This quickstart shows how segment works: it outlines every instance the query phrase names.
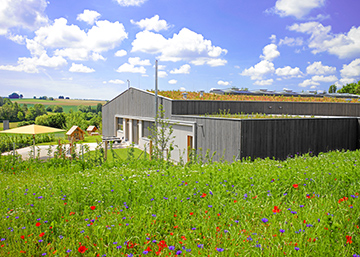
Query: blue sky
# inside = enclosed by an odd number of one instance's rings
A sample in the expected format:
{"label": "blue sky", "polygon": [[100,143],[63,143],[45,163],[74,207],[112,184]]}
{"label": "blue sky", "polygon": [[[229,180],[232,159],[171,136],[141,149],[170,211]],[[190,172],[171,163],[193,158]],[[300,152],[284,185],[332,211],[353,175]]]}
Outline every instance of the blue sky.
{"label": "blue sky", "polygon": [[14,92],[22,93],[26,98],[63,95],[73,98],[96,99],[111,99],[127,88],[128,79],[132,86],[143,89],[154,89],[155,60],[159,60],[159,90],[177,90],[181,88],[191,91],[235,87],[253,90],[263,88],[280,91],[285,88],[300,92],[310,90],[327,90],[331,84],[336,84],[339,89],[342,85],[360,80],[360,20],[358,16],[359,0],[255,0],[222,1],[158,0],[115,0],[91,1],[0,0],[0,96],[6,96]]}

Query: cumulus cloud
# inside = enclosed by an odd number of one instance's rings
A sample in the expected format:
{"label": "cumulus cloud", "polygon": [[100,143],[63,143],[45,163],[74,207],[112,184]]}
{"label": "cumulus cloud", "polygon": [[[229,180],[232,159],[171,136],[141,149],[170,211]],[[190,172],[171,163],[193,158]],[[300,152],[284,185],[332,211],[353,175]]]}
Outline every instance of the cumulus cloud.
{"label": "cumulus cloud", "polygon": [[220,80],[216,83],[221,86],[227,86],[231,84],[229,83],[231,82],[225,81]]}
{"label": "cumulus cloud", "polygon": [[127,34],[123,25],[117,21],[113,23],[106,20],[96,21],[94,26],[93,26],[86,32],[75,25],[67,25],[67,20],[63,18],[55,19],[54,24],[42,27],[35,32],[36,36],[32,39],[26,39],[26,46],[32,55],[38,55],[49,49],[54,49],[54,55],[66,57],[72,60],[86,60],[90,59],[97,60],[104,60],[100,53],[105,52],[114,48],[120,44],[123,40],[127,38]]}
{"label": "cumulus cloud", "polygon": [[127,52],[124,50],[118,50],[115,54],[116,57],[122,57],[127,55]]}
{"label": "cumulus cloud", "polygon": [[354,60],[349,64],[348,65],[344,64],[342,70],[339,72],[341,72],[341,76],[345,78],[353,77],[357,77],[360,76],[360,58]]}
{"label": "cumulus cloud", "polygon": [[263,49],[263,55],[260,56],[261,59],[271,61],[280,56],[280,52],[277,49],[277,45],[273,44],[268,44],[270,45],[266,45]]}
{"label": "cumulus cloud", "polygon": [[155,16],[149,19],[150,18],[146,18],[136,22],[133,20],[131,20],[131,23],[138,26],[139,27],[144,30],[148,30],[148,31],[152,30],[158,32],[162,30],[166,30],[170,27],[165,20],[160,20],[158,15],[155,15]]}
{"label": "cumulus cloud", "polygon": [[169,72],[172,74],[189,74],[190,72],[191,66],[188,64],[184,64],[186,65],[182,65],[179,69],[174,69]]}
{"label": "cumulus cloud", "polygon": [[303,45],[303,38],[299,37],[295,38],[291,38],[286,36],[284,39],[280,39],[279,43],[280,47],[281,45],[294,46],[299,46]]}
{"label": "cumulus cloud", "polygon": [[160,34],[149,31],[144,31],[137,33],[136,38],[132,43],[132,52],[142,52],[150,54],[160,54],[157,58],[161,61],[170,61],[174,62],[181,61],[190,61],[195,65],[200,65],[207,64],[211,66],[220,66],[225,64],[226,60],[221,59],[220,56],[228,51],[217,46],[213,46],[211,41],[206,39],[200,34],[198,34],[184,27],[178,34],[174,34],[172,38],[167,39]]}
{"label": "cumulus cloud", "polygon": [[296,23],[289,27],[288,28],[289,30],[304,33],[310,35],[309,42],[309,48],[313,49],[312,52],[314,54],[325,52],[335,55],[342,59],[345,58],[351,58],[360,55],[360,26],[358,27],[353,26],[347,33],[343,33],[335,34],[331,33],[331,26],[324,26],[318,22],[309,22],[305,23],[300,24]]}
{"label": "cumulus cloud", "polygon": [[317,75],[316,75],[312,77],[311,80],[317,82],[334,82],[338,80],[338,79],[335,75],[327,76],[319,75],[321,76]]}
{"label": "cumulus cloud", "polygon": [[85,73],[90,73],[95,72],[95,70],[86,66],[85,66],[82,64],[78,64],[72,63],[72,65],[69,70],[70,72]]}
{"label": "cumulus cloud", "polygon": [[[118,68],[117,71],[117,72],[124,73],[122,72],[133,73],[138,73],[145,74],[146,72],[146,70],[144,66],[148,66],[151,65],[149,60],[148,59],[142,60],[138,57],[131,57],[129,58],[128,59],[128,63],[125,63]],[[138,66],[140,67],[135,67]]]}
{"label": "cumulus cloud", "polygon": [[340,88],[344,85],[352,83],[355,83],[356,81],[356,79],[352,78],[342,78],[342,80],[341,78],[337,84],[336,82],[336,86],[339,88]]}
{"label": "cumulus cloud", "polygon": [[301,19],[308,15],[313,9],[318,8],[324,6],[325,2],[325,0],[304,0],[300,1],[296,0],[277,0],[274,7],[270,9],[266,10],[268,11],[266,12],[278,14],[281,17],[293,16],[298,19]]}
{"label": "cumulus cloud", "polygon": [[307,74],[316,75],[324,75],[334,73],[336,72],[336,67],[334,67],[323,65],[321,61],[319,61],[311,64],[306,68]]}
{"label": "cumulus cloud", "polygon": [[259,80],[254,82],[253,84],[256,85],[261,86],[265,86],[272,85],[273,81],[273,79],[270,79],[266,80]]}
{"label": "cumulus cloud", "polygon": [[253,80],[262,80],[263,76],[267,74],[275,72],[274,64],[271,62],[267,60],[262,60],[262,61],[256,64],[256,65],[244,70],[240,75],[245,76],[251,76],[249,77]]}
{"label": "cumulus cloud", "polygon": [[67,62],[64,58],[57,56],[53,57],[49,57],[46,53],[44,53],[37,57],[28,58],[24,57],[18,58],[18,65],[15,66],[11,65],[2,65],[0,66],[0,70],[16,71],[20,72],[33,73],[38,73],[39,71],[38,67],[53,68],[58,68],[67,64]]}
{"label": "cumulus cloud", "polygon": [[34,30],[48,22],[48,18],[44,13],[48,3],[46,0],[40,0],[36,1],[30,0],[15,0],[17,1],[9,0],[2,0],[0,7],[0,35],[6,35],[11,28],[18,27],[27,29]]}
{"label": "cumulus cloud", "polygon": [[[177,80],[173,79],[171,80],[169,80],[168,83],[171,84],[172,84],[172,85],[177,83]],[[185,90],[186,89],[182,90],[185,91]]]}
{"label": "cumulus cloud", "polygon": [[117,84],[124,84],[125,82],[124,81],[119,79],[114,79],[116,80],[109,80],[108,82],[104,81],[105,85],[106,83]]}
{"label": "cumulus cloud", "polygon": [[92,10],[85,9],[83,13],[79,14],[78,13],[77,20],[86,22],[87,23],[91,25],[92,25],[99,19],[101,15],[97,12]]}
{"label": "cumulus cloud", "polygon": [[302,75],[302,73],[298,67],[292,68],[289,66],[285,66],[284,68],[280,68],[276,69],[275,73],[277,76],[281,76],[287,78],[297,77],[301,77]]}
{"label": "cumulus cloud", "polygon": [[321,84],[317,82],[312,80],[313,79],[307,79],[302,82],[300,83],[299,84],[300,87],[317,86]]}
{"label": "cumulus cloud", "polygon": [[158,71],[158,77],[161,78],[167,77],[168,74],[164,71]]}
{"label": "cumulus cloud", "polygon": [[146,0],[115,0],[117,1],[119,5],[127,7],[130,6],[140,6],[146,2]]}
{"label": "cumulus cloud", "polygon": [[130,57],[128,60],[128,62],[132,65],[137,66],[135,65],[144,66],[150,66],[151,64],[149,60],[149,59],[142,60],[138,57]]}

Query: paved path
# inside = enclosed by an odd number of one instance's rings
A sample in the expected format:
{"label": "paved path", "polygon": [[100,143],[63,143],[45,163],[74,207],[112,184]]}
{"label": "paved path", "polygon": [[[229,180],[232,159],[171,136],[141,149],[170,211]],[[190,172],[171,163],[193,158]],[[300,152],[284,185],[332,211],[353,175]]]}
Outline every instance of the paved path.
{"label": "paved path", "polygon": [[[39,156],[40,159],[45,159],[52,158],[54,157],[54,153],[57,149],[57,145],[51,145],[53,146],[47,145],[42,145],[38,146],[34,146],[36,151],[35,156]],[[33,146],[23,148],[14,150],[21,155],[23,159],[29,159],[31,154],[32,154],[33,157],[33,152],[30,152],[33,150]],[[86,150],[85,144],[86,145],[88,146],[90,151],[91,151],[95,150],[98,144],[96,143],[86,143],[84,144],[77,144],[76,147],[76,152],[77,154],[81,153],[81,146],[84,145],[84,153]],[[62,146],[64,147],[65,145],[65,151],[67,156],[70,156],[70,145],[66,144]],[[4,153],[1,155],[6,155],[13,154],[13,150],[9,152]],[[51,152],[49,155],[49,147],[51,147]]]}

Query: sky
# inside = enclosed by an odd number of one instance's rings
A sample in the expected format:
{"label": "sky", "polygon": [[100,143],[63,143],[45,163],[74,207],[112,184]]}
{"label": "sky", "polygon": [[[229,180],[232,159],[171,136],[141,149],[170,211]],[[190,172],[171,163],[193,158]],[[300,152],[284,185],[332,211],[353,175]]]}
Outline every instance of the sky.
{"label": "sky", "polygon": [[63,0],[59,1],[33,0],[0,0],[0,96],[8,96],[14,91],[28,98],[46,96],[50,97],[67,96],[71,98],[111,100],[130,86],[142,89],[155,89],[155,61],[158,60],[158,80],[159,90],[208,91],[213,88],[224,89],[234,87],[252,90],[264,89],[280,91],[288,89],[298,92],[313,90],[328,90],[333,83],[338,87],[360,80],[360,20],[358,15],[360,0],[210,0],[206,1],[180,0]]}

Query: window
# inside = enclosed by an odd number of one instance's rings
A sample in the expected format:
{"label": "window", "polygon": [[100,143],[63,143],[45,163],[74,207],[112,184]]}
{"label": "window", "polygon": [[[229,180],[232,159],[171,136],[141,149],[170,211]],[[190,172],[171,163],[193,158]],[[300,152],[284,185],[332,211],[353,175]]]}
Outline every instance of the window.
{"label": "window", "polygon": [[117,118],[117,130],[119,130],[123,131],[123,118]]}
{"label": "window", "polygon": [[154,122],[148,121],[143,121],[142,124],[142,136],[148,138],[150,136],[151,132],[151,130],[149,128],[154,126]]}

